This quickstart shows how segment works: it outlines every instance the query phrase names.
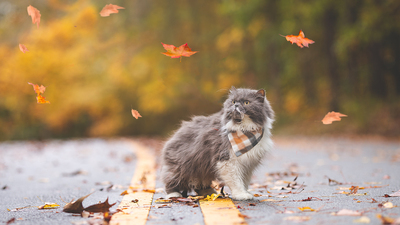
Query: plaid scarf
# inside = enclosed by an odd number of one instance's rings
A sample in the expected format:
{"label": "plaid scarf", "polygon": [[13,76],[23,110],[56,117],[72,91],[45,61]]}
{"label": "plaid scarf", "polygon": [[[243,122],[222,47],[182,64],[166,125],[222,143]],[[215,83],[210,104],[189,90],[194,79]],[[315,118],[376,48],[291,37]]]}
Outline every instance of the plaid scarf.
{"label": "plaid scarf", "polygon": [[231,144],[232,148],[235,153],[236,156],[238,157],[244,154],[249,151],[258,144],[262,137],[263,137],[264,129],[259,129],[255,131],[248,131],[244,132],[239,130],[239,131],[228,132],[228,137]]}

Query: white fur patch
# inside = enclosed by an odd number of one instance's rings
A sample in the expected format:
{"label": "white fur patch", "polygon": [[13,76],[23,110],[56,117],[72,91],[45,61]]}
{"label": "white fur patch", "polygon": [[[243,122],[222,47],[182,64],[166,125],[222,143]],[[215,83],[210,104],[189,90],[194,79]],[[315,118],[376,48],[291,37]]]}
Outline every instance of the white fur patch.
{"label": "white fur patch", "polygon": [[239,131],[237,130],[246,131],[254,131],[261,127],[254,123],[253,122],[249,117],[249,116],[245,114],[243,120],[239,123],[234,123],[232,120],[227,123],[224,127],[224,129],[231,131]]}
{"label": "white fur patch", "polygon": [[[232,193],[232,198],[239,200],[243,200],[252,199],[252,195],[247,191],[253,172],[260,163],[263,157],[268,151],[272,149],[273,143],[270,138],[271,134],[270,132],[272,120],[268,118],[264,128],[264,135],[260,141],[253,149],[246,153],[238,157],[234,153],[231,148],[230,155],[230,159],[226,161],[222,161],[217,163],[217,170],[219,174],[220,179],[231,189]],[[240,129],[247,130],[253,129],[255,124],[252,122],[244,121],[238,126],[234,126],[237,124],[233,124],[228,123],[226,126],[229,130]]]}

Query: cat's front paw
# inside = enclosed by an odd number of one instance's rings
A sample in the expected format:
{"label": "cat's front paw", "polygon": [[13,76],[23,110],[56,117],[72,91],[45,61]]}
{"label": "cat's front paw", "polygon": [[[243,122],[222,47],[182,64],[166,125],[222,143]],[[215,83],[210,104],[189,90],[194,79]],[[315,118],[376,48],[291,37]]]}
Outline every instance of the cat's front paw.
{"label": "cat's front paw", "polygon": [[166,199],[173,198],[171,197],[176,197],[177,198],[182,197],[182,194],[178,192],[170,192],[172,193],[168,193],[166,197]]}
{"label": "cat's front paw", "polygon": [[243,192],[239,193],[232,193],[232,199],[237,200],[252,200],[254,197],[251,193],[247,192]]}

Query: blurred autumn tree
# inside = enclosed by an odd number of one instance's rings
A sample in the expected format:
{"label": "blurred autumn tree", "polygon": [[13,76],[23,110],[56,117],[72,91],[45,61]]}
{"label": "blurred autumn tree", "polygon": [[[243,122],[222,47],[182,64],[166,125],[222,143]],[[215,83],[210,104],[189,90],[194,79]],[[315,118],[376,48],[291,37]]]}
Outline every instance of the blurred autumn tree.
{"label": "blurred autumn tree", "polygon": [[[105,1],[76,0],[20,1],[2,0],[0,6],[0,140],[18,139],[129,135],[166,135],[179,126],[179,121],[190,118],[191,115],[208,114],[218,111],[230,86],[257,88],[264,88],[277,114],[276,130],[281,133],[323,134],[340,132],[361,134],[400,135],[400,13],[400,1],[358,0],[349,1],[239,0],[202,1],[182,0],[169,1],[157,0],[152,1],[124,0]],[[189,58],[171,59],[161,54],[164,50],[160,42],[177,46],[187,43],[197,53]],[[291,44],[279,35],[297,34],[301,28],[315,43],[308,48],[300,48]],[[328,126],[322,125],[320,121],[327,111],[339,111],[350,116],[341,122]],[[48,87],[44,95],[52,104],[38,105],[32,88],[27,81]],[[31,4],[41,11],[42,16],[39,29],[33,24],[25,8]],[[108,17],[100,17],[99,13],[103,6],[110,3],[126,7],[117,14],[113,14]],[[137,120],[130,115],[130,108],[137,109],[143,117]],[[24,44],[30,51],[24,54],[18,48],[19,43]]]}

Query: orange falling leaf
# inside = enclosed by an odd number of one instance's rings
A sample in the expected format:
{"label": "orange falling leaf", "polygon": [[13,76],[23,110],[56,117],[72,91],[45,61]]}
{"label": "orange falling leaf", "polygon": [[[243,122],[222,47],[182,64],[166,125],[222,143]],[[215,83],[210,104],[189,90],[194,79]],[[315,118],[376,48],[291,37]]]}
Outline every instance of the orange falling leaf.
{"label": "orange falling leaf", "polygon": [[133,117],[137,119],[140,117],[142,117],[137,110],[132,109],[131,112]]}
{"label": "orange falling leaf", "polygon": [[34,91],[39,94],[40,93],[44,93],[44,92],[46,88],[46,87],[42,85],[40,87],[39,85],[28,82],[28,84],[33,86]]}
{"label": "orange falling leaf", "polygon": [[291,42],[292,44],[295,43],[301,48],[306,47],[308,47],[309,44],[313,44],[314,42],[314,41],[307,38],[306,39],[304,33],[301,29],[298,36],[293,35],[289,35],[285,36],[281,35],[281,36],[285,37],[287,41]]}
{"label": "orange falling leaf", "polygon": [[39,10],[34,7],[30,5],[27,8],[28,16],[29,14],[32,18],[32,22],[33,24],[37,24],[38,29],[39,28],[40,20],[41,15]]}
{"label": "orange falling leaf", "polygon": [[37,98],[36,96],[37,102],[37,103],[42,104],[51,103],[48,101],[44,99],[46,98],[41,95],[42,92],[43,94],[46,89],[45,86],[41,85],[40,87],[39,85],[28,82],[28,84],[33,86],[34,91],[37,93]]}
{"label": "orange falling leaf", "polygon": [[19,49],[24,53],[29,51],[25,45],[21,44],[19,44]]}
{"label": "orange falling leaf", "polygon": [[101,11],[100,14],[102,17],[106,17],[113,13],[117,13],[119,12],[118,9],[123,9],[125,8],[117,5],[110,4],[106,5]]}
{"label": "orange falling leaf", "polygon": [[167,52],[165,52],[161,53],[172,58],[181,58],[182,56],[189,57],[194,54],[198,52],[196,51],[191,51],[191,49],[189,48],[187,43],[178,47],[173,46],[175,45],[170,45],[162,43],[161,43],[163,46],[166,51],[167,49]]}
{"label": "orange falling leaf", "polygon": [[332,111],[332,112],[327,113],[323,119],[322,118],[322,123],[325,124],[332,124],[333,121],[341,121],[341,118],[339,117],[347,117],[347,115],[341,114],[342,113]]}
{"label": "orange falling leaf", "polygon": [[40,95],[42,94],[38,93],[36,99],[37,97],[37,103],[42,104],[46,104],[46,103],[50,104],[50,102],[44,99],[46,98]]}

